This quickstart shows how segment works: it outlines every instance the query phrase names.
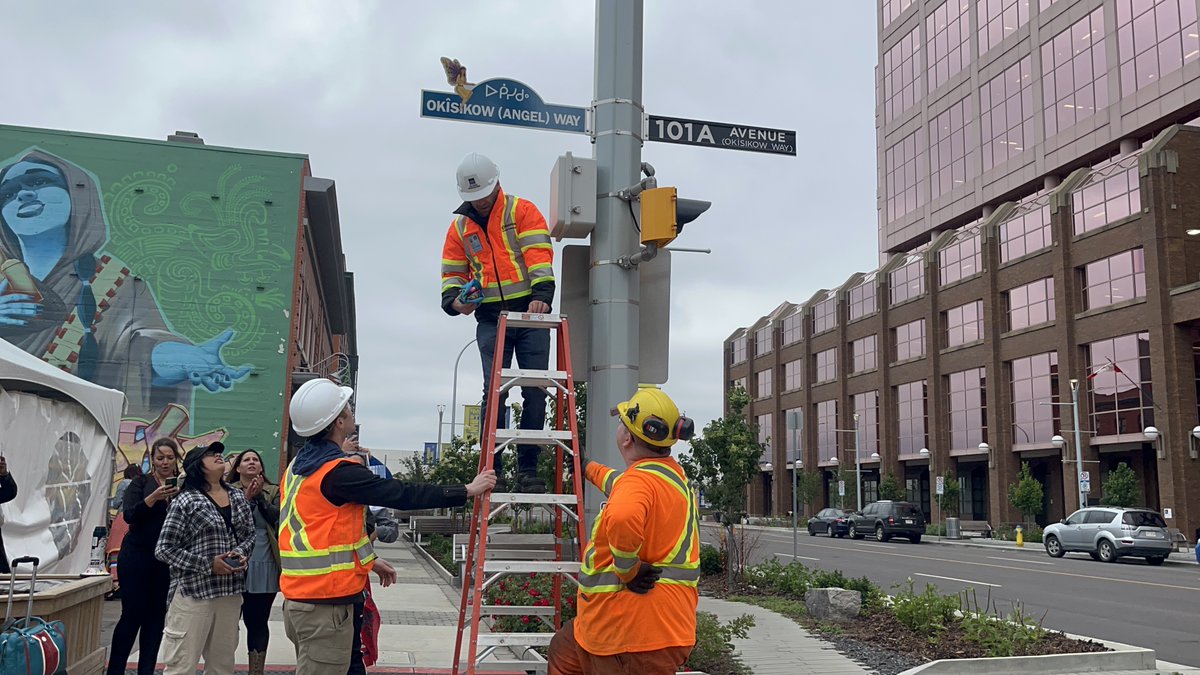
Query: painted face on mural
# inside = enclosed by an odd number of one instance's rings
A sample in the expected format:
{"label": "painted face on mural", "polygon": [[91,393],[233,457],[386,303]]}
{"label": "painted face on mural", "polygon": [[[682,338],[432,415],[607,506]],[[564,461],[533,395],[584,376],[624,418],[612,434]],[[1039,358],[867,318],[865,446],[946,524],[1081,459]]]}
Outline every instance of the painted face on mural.
{"label": "painted face on mural", "polygon": [[0,218],[19,236],[37,235],[64,226],[69,222],[71,211],[71,199],[65,177],[59,169],[51,165],[35,162],[21,161],[8,168],[0,181]]}

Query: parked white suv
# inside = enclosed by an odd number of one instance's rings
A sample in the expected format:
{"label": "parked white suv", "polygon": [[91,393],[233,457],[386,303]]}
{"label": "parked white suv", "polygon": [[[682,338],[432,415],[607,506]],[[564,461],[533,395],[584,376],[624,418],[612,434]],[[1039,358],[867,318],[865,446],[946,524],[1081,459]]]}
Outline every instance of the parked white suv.
{"label": "parked white suv", "polygon": [[1120,557],[1144,557],[1149,565],[1162,565],[1174,548],[1165,522],[1160,514],[1150,509],[1100,506],[1078,510],[1066,519],[1046,527],[1043,534],[1043,542],[1048,555],[1058,558],[1069,552],[1086,552],[1095,560],[1113,562]]}

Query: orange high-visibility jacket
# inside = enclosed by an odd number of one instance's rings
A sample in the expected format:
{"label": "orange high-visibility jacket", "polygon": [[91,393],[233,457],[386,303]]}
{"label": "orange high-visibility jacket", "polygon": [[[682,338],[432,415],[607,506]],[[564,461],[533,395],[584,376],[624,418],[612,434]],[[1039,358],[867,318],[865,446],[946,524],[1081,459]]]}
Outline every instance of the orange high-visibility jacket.
{"label": "orange high-visibility jacket", "polygon": [[[699,530],[698,507],[684,471],[674,459],[668,458],[638,460],[624,474],[592,461],[587,467],[586,478],[610,497],[595,521],[582,566],[575,631],[576,641],[587,652],[600,656],[694,645],[695,639],[699,573]],[[648,594],[635,594],[624,587],[635,577],[640,566],[647,563],[663,569],[661,579]]]}
{"label": "orange high-visibility jacket", "polygon": [[532,202],[501,192],[489,216],[486,232],[473,220],[464,215],[458,215],[447,231],[442,254],[442,292],[460,288],[473,279],[478,280],[483,288],[484,305],[528,297],[539,283],[554,282],[552,245],[548,228],[543,216]]}
{"label": "orange high-visibility jacket", "polygon": [[366,506],[359,504],[334,505],[321,494],[321,484],[325,476],[337,465],[354,461],[348,458],[329,461],[309,476],[296,476],[289,465],[283,476],[279,534],[279,544],[281,564],[280,589],[286,599],[296,601],[326,600],[350,598],[364,591],[376,556],[365,529]]}

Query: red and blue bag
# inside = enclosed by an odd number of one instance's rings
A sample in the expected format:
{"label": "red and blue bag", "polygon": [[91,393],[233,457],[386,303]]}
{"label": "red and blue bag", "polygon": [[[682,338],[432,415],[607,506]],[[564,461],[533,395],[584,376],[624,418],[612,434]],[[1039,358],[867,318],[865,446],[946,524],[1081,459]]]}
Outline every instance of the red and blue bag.
{"label": "red and blue bag", "polygon": [[[60,621],[48,622],[32,616],[33,598],[39,560],[35,557],[21,557],[12,561],[6,615],[0,634],[0,675],[67,675],[67,654],[65,625]],[[13,619],[13,600],[15,593],[16,571],[20,564],[32,563],[33,571],[29,587],[26,617],[22,619]]]}

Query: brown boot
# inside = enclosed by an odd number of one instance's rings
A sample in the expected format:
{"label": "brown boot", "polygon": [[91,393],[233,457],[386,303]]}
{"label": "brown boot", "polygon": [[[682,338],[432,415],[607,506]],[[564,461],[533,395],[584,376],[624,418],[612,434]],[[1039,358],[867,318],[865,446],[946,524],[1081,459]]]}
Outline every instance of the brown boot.
{"label": "brown boot", "polygon": [[260,652],[250,651],[248,654],[249,658],[248,671],[248,675],[264,675],[266,655],[266,652]]}

